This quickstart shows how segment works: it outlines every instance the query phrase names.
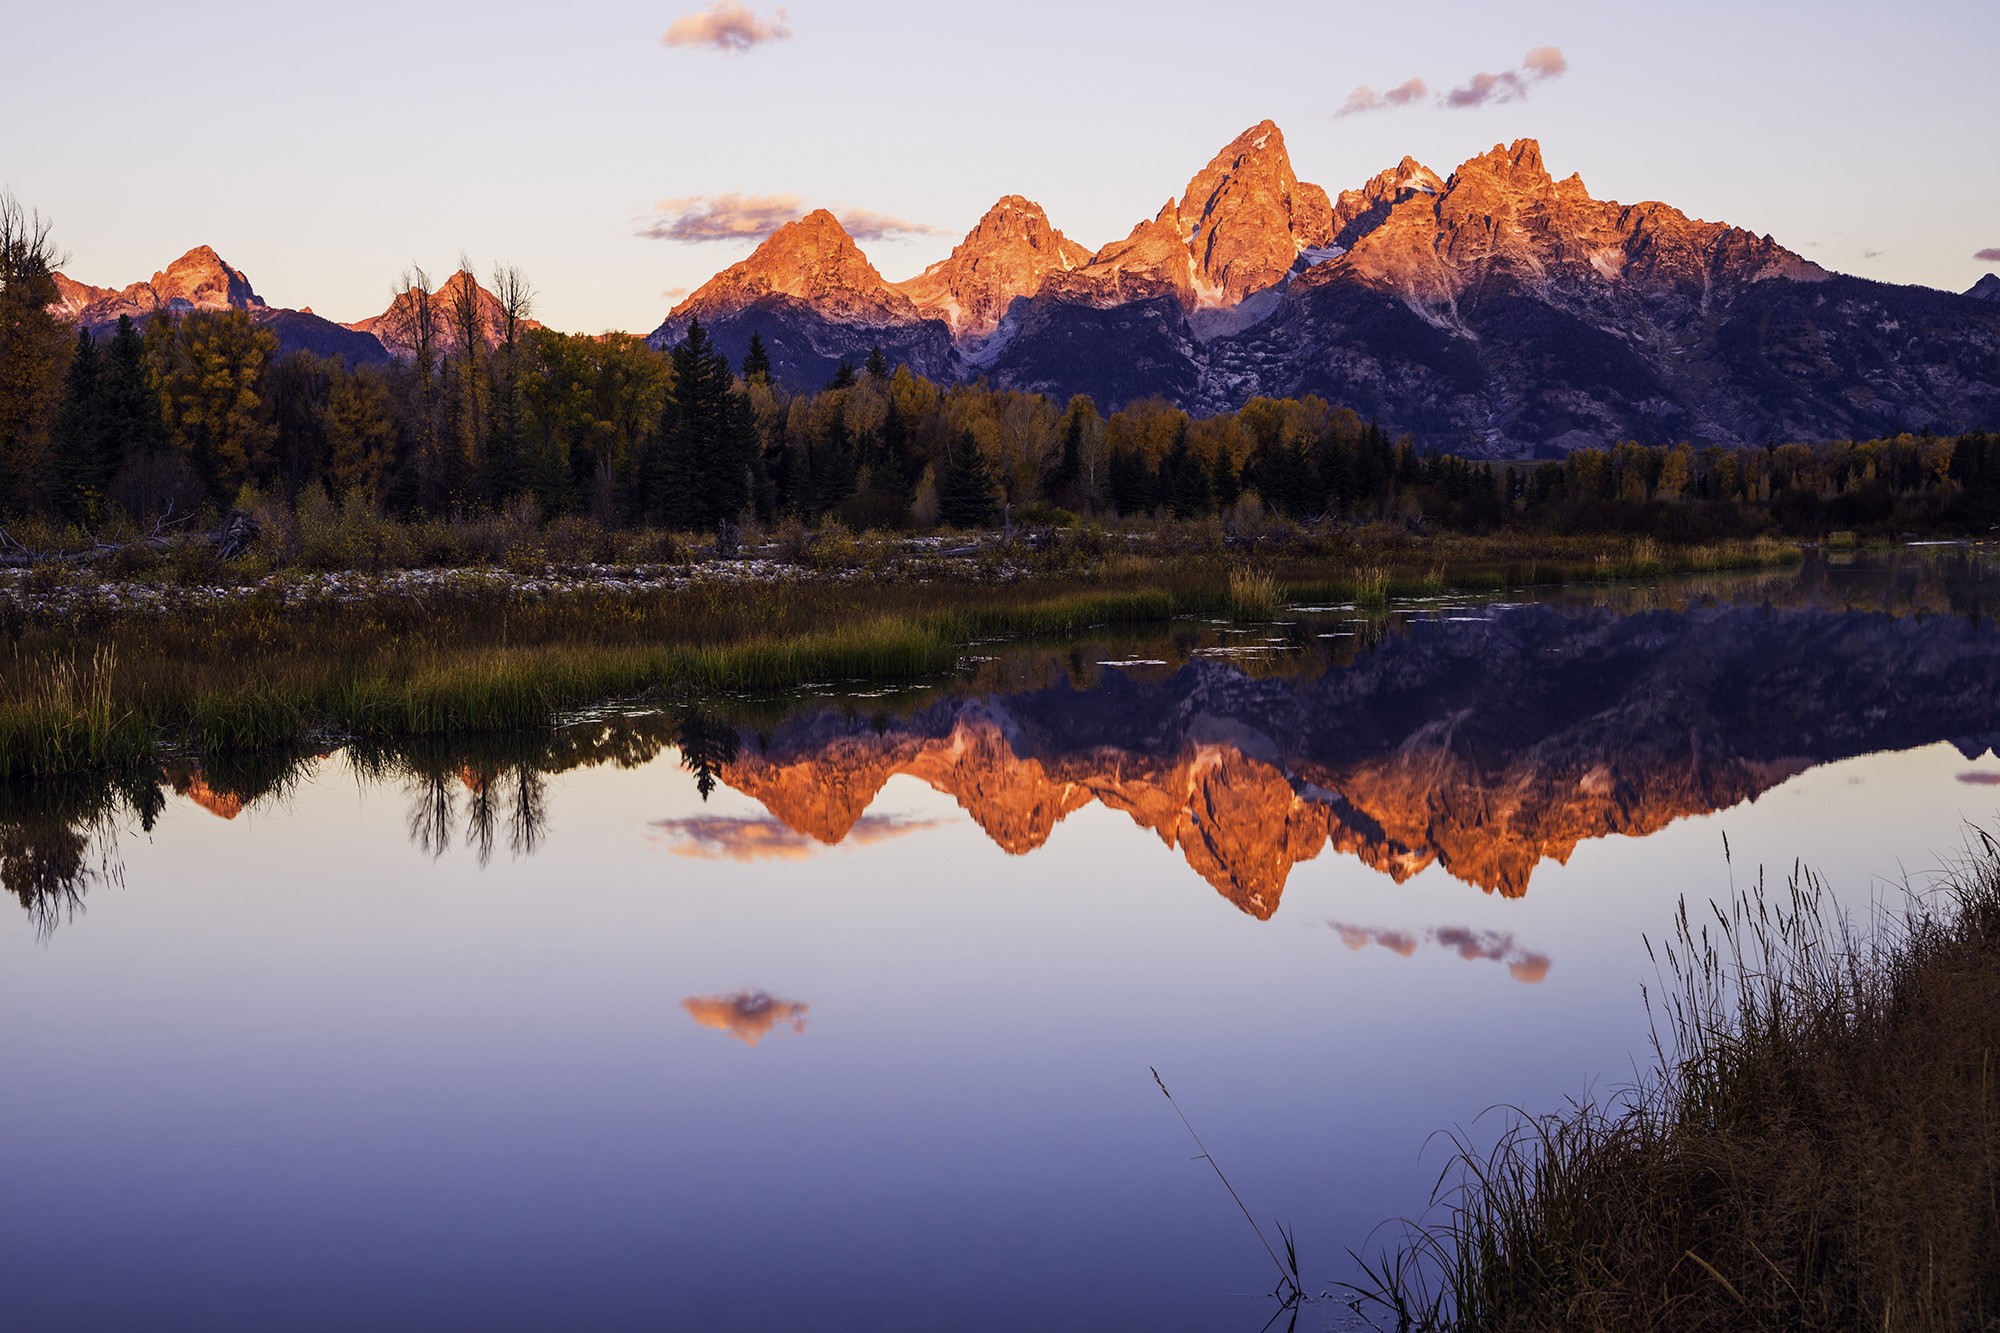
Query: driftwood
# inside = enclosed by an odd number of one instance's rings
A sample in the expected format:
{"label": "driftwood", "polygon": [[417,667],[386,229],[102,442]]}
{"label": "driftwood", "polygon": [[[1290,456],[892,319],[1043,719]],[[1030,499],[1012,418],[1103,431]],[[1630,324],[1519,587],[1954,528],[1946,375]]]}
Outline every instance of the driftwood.
{"label": "driftwood", "polygon": [[30,550],[0,529],[0,568],[23,568],[41,564],[90,564],[132,552],[163,553],[178,543],[211,546],[223,560],[243,554],[257,539],[262,531],[255,518],[245,512],[233,509],[213,532],[182,532],[169,514],[157,520],[152,531],[145,536],[121,542],[94,540],[91,546],[75,550],[61,551]]}

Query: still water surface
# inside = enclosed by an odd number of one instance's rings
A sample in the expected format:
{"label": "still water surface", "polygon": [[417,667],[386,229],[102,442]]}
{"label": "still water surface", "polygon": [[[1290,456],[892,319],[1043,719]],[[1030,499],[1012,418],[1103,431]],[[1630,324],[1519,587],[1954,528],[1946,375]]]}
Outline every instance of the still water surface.
{"label": "still water surface", "polygon": [[[1539,1111],[1629,1081],[1645,1055],[1647,953],[1683,894],[1697,901],[1807,859],[1858,912],[1936,865],[2000,807],[1998,586],[1977,559],[1949,554],[1608,597],[1409,605],[1384,625],[1340,607],[1297,611],[1270,627],[1181,624],[1169,636],[995,652],[956,685],[912,694],[580,721],[551,739],[169,771],[150,799],[16,793],[0,819],[0,867],[28,910],[0,923],[0,1325],[26,1329],[1260,1329],[1272,1315],[1270,1263],[1147,1073],[1156,1066],[1259,1218],[1295,1226],[1313,1291],[1332,1288],[1379,1221],[1420,1211],[1443,1159],[1431,1136],[1504,1103]],[[1344,1305],[1311,1303],[1298,1328],[1349,1327]]]}

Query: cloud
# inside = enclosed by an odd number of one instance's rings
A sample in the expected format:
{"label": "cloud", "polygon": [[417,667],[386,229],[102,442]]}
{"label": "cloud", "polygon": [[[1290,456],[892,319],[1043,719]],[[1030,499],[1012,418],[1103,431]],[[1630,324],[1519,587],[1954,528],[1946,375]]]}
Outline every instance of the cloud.
{"label": "cloud", "polygon": [[856,241],[900,239],[909,236],[925,236],[944,234],[932,225],[908,221],[867,209],[845,209],[835,211],[843,227]]}
{"label": "cloud", "polygon": [[2000,262],[2000,246],[1979,249],[1973,256],[1976,260],[1986,262]]}
{"label": "cloud", "polygon": [[1880,257],[1882,252],[1876,249],[1864,249],[1861,253],[1864,259],[1872,259]]}
{"label": "cloud", "polygon": [[797,195],[747,195],[728,193],[714,196],[691,196],[663,199],[654,206],[652,216],[642,223],[639,234],[650,238],[694,243],[724,241],[760,240],[803,213],[803,200]]}
{"label": "cloud", "polygon": [[681,1005],[700,1027],[725,1033],[752,1047],[778,1027],[788,1027],[795,1033],[802,1034],[807,1026],[808,1003],[778,999],[763,990],[750,990],[729,995],[688,997]]}
{"label": "cloud", "polygon": [[2000,786],[2000,773],[1985,771],[1968,771],[1957,774],[1957,782],[1970,785],[1995,786]]}
{"label": "cloud", "polygon": [[1400,107],[1422,99],[1429,91],[1422,77],[1413,77],[1383,93],[1378,93],[1366,85],[1356,86],[1337,116],[1347,116],[1370,111]]}
{"label": "cloud", "polygon": [[1534,85],[1556,78],[1567,72],[1568,64],[1558,47],[1544,46],[1529,51],[1519,68],[1498,73],[1478,73],[1465,83],[1440,96],[1437,105],[1457,109],[1463,109],[1523,100]]}
{"label": "cloud", "polygon": [[[728,193],[711,196],[690,196],[662,199],[639,224],[638,234],[648,238],[690,243],[760,241],[807,211],[804,199],[796,194],[752,195]],[[866,209],[835,209],[843,228],[857,241],[893,240],[911,236],[940,234],[937,228]]]}
{"label": "cloud", "polygon": [[706,11],[682,16],[675,19],[661,40],[668,47],[703,47],[739,55],[767,42],[788,39],[793,33],[788,13],[782,6],[768,19],[759,16],[735,0],[720,0]]}
{"label": "cloud", "polygon": [[[769,817],[699,816],[657,821],[653,826],[670,840],[673,854],[703,860],[757,861],[804,859],[823,849],[824,844]],[[940,820],[910,819],[897,816],[866,815],[859,819],[842,839],[842,845],[870,845],[941,824]]]}
{"label": "cloud", "polygon": [[[1534,85],[1560,77],[1568,71],[1567,59],[1556,46],[1540,46],[1529,51],[1518,68],[1497,73],[1478,73],[1461,85],[1439,95],[1434,102],[1439,107],[1466,108],[1522,100]],[[1425,79],[1415,76],[1381,94],[1368,85],[1356,86],[1335,116],[1340,117],[1407,106],[1422,101],[1430,92]]]}
{"label": "cloud", "polygon": [[1523,59],[1522,71],[1537,81],[1556,78],[1567,72],[1567,62],[1560,49],[1554,46],[1544,46],[1531,49]]}
{"label": "cloud", "polygon": [[1490,961],[1504,963],[1514,980],[1534,985],[1545,978],[1552,965],[1548,956],[1519,948],[1510,932],[1477,931],[1461,926],[1440,927],[1421,933],[1407,931],[1371,928],[1330,921],[1327,925],[1337,932],[1349,949],[1358,951],[1372,945],[1387,949],[1403,957],[1411,957],[1419,945],[1426,942],[1449,949],[1468,961]]}

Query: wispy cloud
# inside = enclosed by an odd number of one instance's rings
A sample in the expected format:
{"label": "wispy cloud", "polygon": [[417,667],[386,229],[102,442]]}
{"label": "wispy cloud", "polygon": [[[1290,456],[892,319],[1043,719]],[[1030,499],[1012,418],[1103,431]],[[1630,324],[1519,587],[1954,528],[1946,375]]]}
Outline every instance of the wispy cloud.
{"label": "wispy cloud", "polygon": [[[1568,62],[1558,46],[1541,46],[1528,51],[1518,68],[1493,73],[1482,72],[1433,99],[1437,107],[1464,109],[1524,99],[1535,85],[1560,77],[1568,70]],[[1407,106],[1423,101],[1429,94],[1429,87],[1423,78],[1414,76],[1380,94],[1368,85],[1356,86],[1335,116],[1340,117]]]}
{"label": "wispy cloud", "polygon": [[913,236],[928,236],[944,234],[939,228],[927,224],[905,220],[869,209],[839,209],[836,213],[844,229],[857,240],[890,240]]}
{"label": "wispy cloud", "polygon": [[[794,194],[758,195],[727,193],[710,196],[687,196],[660,200],[639,223],[638,234],[649,238],[692,243],[760,240],[807,212],[804,198]],[[890,240],[939,234],[937,228],[868,209],[834,209],[844,229],[857,241]]]}
{"label": "wispy cloud", "polygon": [[1567,61],[1558,47],[1544,46],[1529,51],[1518,69],[1492,73],[1482,72],[1440,97],[1439,104],[1450,108],[1463,109],[1524,99],[1534,85],[1559,77],[1568,71]]}
{"label": "wispy cloud", "polygon": [[788,12],[781,6],[768,18],[760,16],[734,0],[720,0],[706,11],[684,15],[675,19],[661,40],[668,47],[702,47],[740,55],[766,42],[788,39],[793,33]]}
{"label": "wispy cloud", "polygon": [[1878,249],[1871,249],[1864,249],[1861,253],[1861,258],[1871,260],[1880,257],[1883,252]]}
{"label": "wispy cloud", "polygon": [[1974,258],[1984,262],[2000,262],[2000,246],[1981,249],[1975,252]]}
{"label": "wispy cloud", "polygon": [[1404,106],[1420,100],[1427,94],[1428,88],[1422,77],[1413,77],[1385,92],[1379,93],[1367,85],[1357,86],[1350,94],[1345,105],[1335,115],[1344,116]]}
{"label": "wispy cloud", "polygon": [[683,1009],[702,1027],[724,1033],[753,1047],[764,1037],[781,1026],[801,1035],[807,1026],[809,1003],[779,999],[762,990],[752,990],[726,995],[689,997],[682,1002]]}
{"label": "wispy cloud", "polygon": [[678,286],[663,289],[660,294],[661,298],[678,301],[690,294],[690,289],[684,286]]}
{"label": "wispy cloud", "polygon": [[1427,943],[1450,949],[1468,961],[1486,960],[1505,964],[1514,980],[1533,985],[1543,980],[1553,964],[1546,955],[1525,950],[1516,944],[1511,932],[1477,931],[1461,926],[1440,927],[1420,932],[1364,927],[1330,920],[1327,925],[1338,933],[1348,948],[1358,951],[1371,946],[1384,948],[1403,957],[1411,957],[1420,945]]}

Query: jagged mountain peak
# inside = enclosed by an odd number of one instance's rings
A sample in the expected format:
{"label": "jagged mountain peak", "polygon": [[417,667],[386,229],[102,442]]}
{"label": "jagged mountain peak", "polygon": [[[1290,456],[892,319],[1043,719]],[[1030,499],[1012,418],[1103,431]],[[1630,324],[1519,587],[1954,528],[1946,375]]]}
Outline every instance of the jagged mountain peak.
{"label": "jagged mountain peak", "polygon": [[1179,227],[1193,257],[1198,296],[1204,305],[1235,305],[1256,292],[1278,285],[1291,270],[1301,250],[1328,245],[1332,232],[1330,203],[1324,189],[1297,180],[1280,128],[1266,118],[1239,134],[1191,179],[1176,209]]}
{"label": "jagged mountain peak", "polygon": [[755,302],[776,297],[808,302],[829,318],[857,324],[890,325],[916,323],[921,317],[909,298],[887,282],[837,219],[829,210],[817,209],[771,233],[749,257],[718,274],[673,309],[668,319],[671,324],[696,316],[709,323],[716,313],[732,313]]}
{"label": "jagged mountain peak", "polygon": [[1419,194],[1436,196],[1445,190],[1446,182],[1428,167],[1407,153],[1397,164],[1379,172],[1358,188],[1342,191],[1332,205],[1330,244],[1348,249],[1386,218],[1395,204]]}
{"label": "jagged mountain peak", "polygon": [[228,263],[209,245],[201,245],[191,249],[154,276],[151,285],[163,305],[179,298],[197,309],[246,309],[263,307],[266,303],[255,292],[246,276]]}
{"label": "jagged mountain peak", "polygon": [[993,333],[1014,299],[1037,295],[1049,275],[1081,268],[1091,262],[1091,253],[1054,228],[1041,205],[1018,195],[1006,195],[995,203],[946,259],[932,265],[916,277],[895,285],[923,315],[944,320],[956,339],[979,339]]}
{"label": "jagged mountain peak", "polygon": [[1964,294],[1974,298],[2000,302],[2000,274],[1987,273]]}
{"label": "jagged mountain peak", "polygon": [[[489,349],[505,341],[506,314],[499,298],[480,284],[473,272],[460,267],[432,290],[429,302],[432,347],[438,351],[459,346],[465,337],[461,327],[463,303],[469,293],[475,309],[479,341]],[[381,314],[343,326],[357,332],[370,334],[395,356],[411,356],[422,339],[416,324],[421,317],[416,296],[410,292],[399,292]],[[541,328],[540,323],[528,318],[519,327],[524,329]]]}

